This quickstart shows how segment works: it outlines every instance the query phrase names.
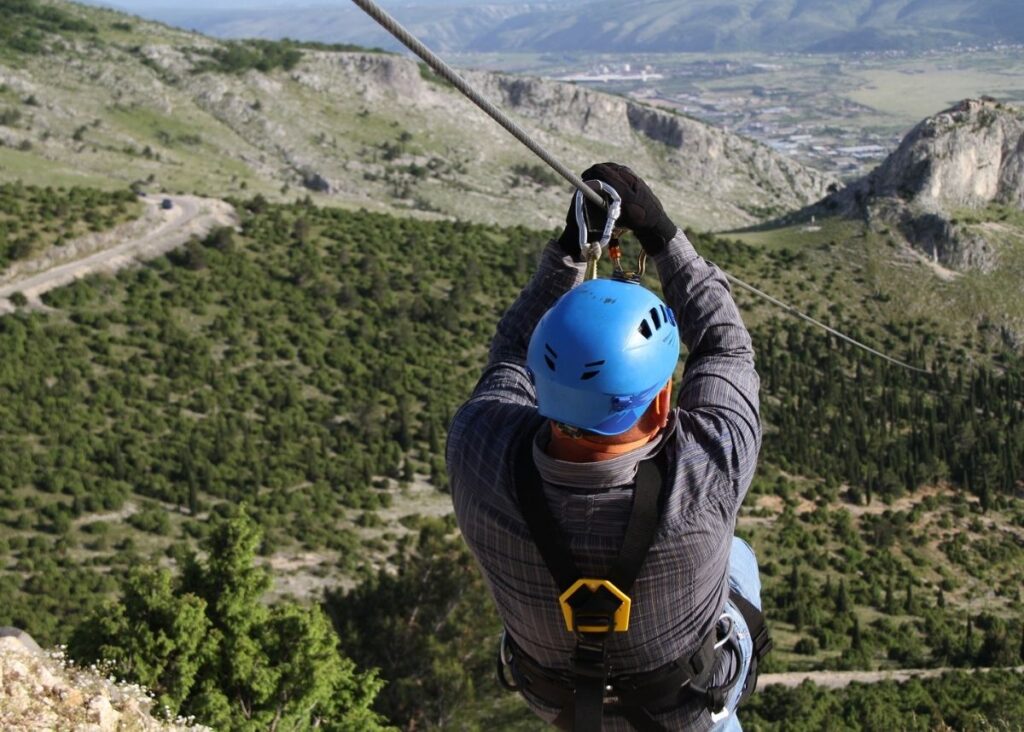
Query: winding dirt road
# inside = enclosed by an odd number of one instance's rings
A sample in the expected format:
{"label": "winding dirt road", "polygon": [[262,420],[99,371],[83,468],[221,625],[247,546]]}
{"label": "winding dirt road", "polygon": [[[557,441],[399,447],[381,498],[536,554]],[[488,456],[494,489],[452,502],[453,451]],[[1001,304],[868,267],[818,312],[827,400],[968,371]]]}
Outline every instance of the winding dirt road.
{"label": "winding dirt road", "polygon": [[969,668],[904,669],[879,671],[816,671],[763,674],[758,677],[758,687],[777,685],[795,687],[808,680],[821,687],[833,689],[842,688],[852,683],[877,683],[885,681],[903,682],[915,678],[934,678],[951,671],[986,672],[994,670],[1006,671],[1010,670],[1024,674],[1024,666],[1009,669]]}
{"label": "winding dirt road", "polygon": [[[42,258],[19,264],[18,269],[0,276],[0,315],[14,309],[8,298],[19,291],[35,306],[41,306],[40,296],[46,292],[97,272],[114,272],[133,263],[162,255],[185,243],[192,236],[203,236],[216,226],[232,226],[238,224],[234,209],[224,201],[193,196],[167,196],[174,204],[168,211],[160,208],[161,197],[143,199],[147,209],[143,217],[111,232],[90,238],[88,251],[69,261],[54,261],[48,258],[53,252]],[[77,252],[78,248],[70,244],[66,251]]]}

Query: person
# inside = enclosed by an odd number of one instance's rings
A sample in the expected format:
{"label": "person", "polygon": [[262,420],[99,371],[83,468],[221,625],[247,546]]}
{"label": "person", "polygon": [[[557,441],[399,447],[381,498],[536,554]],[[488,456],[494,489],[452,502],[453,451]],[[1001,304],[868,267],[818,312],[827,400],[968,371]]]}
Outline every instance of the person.
{"label": "person", "polygon": [[[748,544],[733,536],[738,510],[752,480],[761,440],[757,378],[751,341],[721,271],[701,258],[643,180],[625,166],[603,162],[583,172],[587,185],[617,199],[618,227],[631,229],[656,266],[667,303],[635,282],[584,278],[586,245],[601,237],[603,214],[576,194],[563,234],[544,248],[537,272],[499,322],[482,377],[451,423],[445,456],[459,528],[479,565],[505,627],[499,657],[499,678],[522,693],[534,714],[566,730],[740,730],[736,707],[756,683],[756,662],[770,646],[762,616],[757,562]],[[670,404],[681,339],[689,351],[675,409]]]}

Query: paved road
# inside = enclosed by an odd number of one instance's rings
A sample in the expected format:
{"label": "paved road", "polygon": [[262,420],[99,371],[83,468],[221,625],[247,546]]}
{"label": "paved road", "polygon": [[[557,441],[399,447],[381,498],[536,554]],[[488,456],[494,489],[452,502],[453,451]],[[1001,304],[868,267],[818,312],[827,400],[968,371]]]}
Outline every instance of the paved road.
{"label": "paved road", "polygon": [[99,272],[114,272],[132,263],[159,256],[183,244],[193,235],[202,236],[215,226],[236,224],[233,208],[223,201],[192,196],[168,196],[174,204],[172,209],[165,211],[159,208],[159,198],[147,198],[144,203],[150,208],[142,220],[152,220],[156,227],[123,242],[113,235],[108,245],[83,257],[36,272],[28,272],[0,285],[0,314],[13,309],[7,298],[16,292],[24,294],[32,304],[40,305],[39,296],[52,289],[69,284],[75,280]]}

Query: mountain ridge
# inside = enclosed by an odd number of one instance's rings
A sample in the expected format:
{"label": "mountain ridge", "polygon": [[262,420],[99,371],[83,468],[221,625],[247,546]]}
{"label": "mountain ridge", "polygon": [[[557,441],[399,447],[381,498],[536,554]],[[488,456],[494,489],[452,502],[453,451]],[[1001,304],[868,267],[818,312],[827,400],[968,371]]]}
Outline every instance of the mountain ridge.
{"label": "mountain ridge", "polygon": [[[388,6],[395,17],[430,46],[442,51],[607,52],[732,52],[747,51],[820,53],[922,50],[949,46],[1024,42],[1024,9],[1009,0],[944,0],[925,4],[911,0],[799,3],[788,0],[700,0],[683,5],[666,0],[635,0],[611,5],[592,1],[579,5],[547,3],[481,4],[470,7],[461,4],[407,5]],[[251,13],[175,13],[154,16],[223,37],[301,38],[307,40],[344,41],[398,48],[395,42],[355,8],[320,8],[259,11],[254,21]]]}
{"label": "mountain ridge", "polygon": [[[29,182],[84,177],[107,188],[115,181],[223,197],[257,192],[278,199],[308,192],[328,203],[432,217],[454,217],[492,223],[524,223],[541,229],[558,225],[569,189],[492,121],[417,63],[401,56],[266,43],[226,43],[157,25],[132,21],[122,14],[57,3],[99,30],[66,38],[49,36],[50,55],[19,54],[12,63],[0,60],[0,112],[10,109],[10,122],[0,125],[0,175]],[[806,205],[823,195],[831,179],[761,145],[697,121],[619,97],[562,82],[471,71],[466,76],[527,123],[528,131],[559,157],[578,169],[611,158],[633,165],[666,195],[668,208],[688,224],[707,230],[749,225],[774,213]],[[516,189],[519,204],[507,206],[508,190]]]}

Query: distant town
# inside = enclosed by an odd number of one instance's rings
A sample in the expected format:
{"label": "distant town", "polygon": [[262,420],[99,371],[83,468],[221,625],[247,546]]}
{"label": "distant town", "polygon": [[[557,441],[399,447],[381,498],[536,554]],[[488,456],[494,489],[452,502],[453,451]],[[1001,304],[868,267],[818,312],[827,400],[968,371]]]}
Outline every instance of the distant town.
{"label": "distant town", "polygon": [[[683,54],[658,54],[611,57],[547,59],[542,75],[621,94],[705,121],[761,142],[804,163],[846,179],[857,178],[875,166],[895,148],[913,121],[888,118],[883,112],[852,100],[850,96],[871,72],[923,77],[922,83],[934,83],[914,63],[919,62],[946,71],[978,57],[1004,56],[1020,59],[1024,52],[1024,45],[996,44],[984,47],[958,47],[916,54],[891,51],[832,57],[792,54],[756,58],[700,57]],[[939,88],[936,95],[942,96],[947,90]],[[944,98],[933,111],[940,111]]]}
{"label": "distant town", "polygon": [[596,64],[578,72],[561,75],[557,79],[621,92],[646,103],[671,109],[759,141],[802,162],[844,178],[857,177],[876,165],[899,143],[901,133],[884,134],[861,129],[859,125],[842,126],[836,124],[835,117],[857,118],[867,110],[858,105],[831,97],[826,120],[813,110],[814,104],[807,94],[787,88],[754,84],[742,89],[729,90],[707,89],[695,91],[674,88],[689,80],[768,75],[783,69],[779,64],[710,61],[682,62],[677,65],[647,63],[639,66],[630,62]]}

